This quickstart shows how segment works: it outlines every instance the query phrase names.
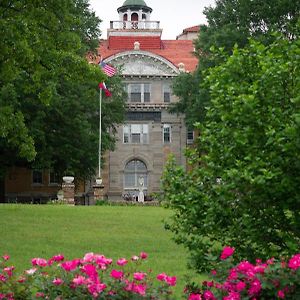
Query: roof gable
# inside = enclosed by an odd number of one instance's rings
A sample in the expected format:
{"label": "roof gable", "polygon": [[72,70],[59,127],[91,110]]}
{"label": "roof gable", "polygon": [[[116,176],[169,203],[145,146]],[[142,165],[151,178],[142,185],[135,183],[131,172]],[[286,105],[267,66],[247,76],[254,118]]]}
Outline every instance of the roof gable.
{"label": "roof gable", "polygon": [[160,56],[146,51],[134,50],[132,51],[127,51],[115,54],[105,59],[105,62],[109,63],[117,67],[120,67],[122,75],[129,76],[176,76],[179,72],[178,68],[171,63],[171,62]]}

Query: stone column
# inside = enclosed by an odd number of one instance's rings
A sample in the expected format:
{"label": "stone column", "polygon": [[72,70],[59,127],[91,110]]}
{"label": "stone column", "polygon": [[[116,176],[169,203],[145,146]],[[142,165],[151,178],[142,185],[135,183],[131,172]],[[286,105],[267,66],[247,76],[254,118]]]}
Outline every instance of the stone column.
{"label": "stone column", "polygon": [[95,184],[93,185],[94,199],[94,203],[92,204],[95,204],[97,200],[103,200],[104,195],[103,191],[104,187],[102,184]]}
{"label": "stone column", "polygon": [[75,203],[74,197],[75,195],[75,184],[73,183],[65,183],[65,181],[62,185],[62,188],[64,197],[64,201],[68,204],[74,205]]}

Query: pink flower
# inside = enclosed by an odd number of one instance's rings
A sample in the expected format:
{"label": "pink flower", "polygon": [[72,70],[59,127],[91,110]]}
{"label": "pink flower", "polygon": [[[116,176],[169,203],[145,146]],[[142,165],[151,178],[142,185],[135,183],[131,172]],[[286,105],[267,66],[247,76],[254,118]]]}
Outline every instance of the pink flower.
{"label": "pink flower", "polygon": [[238,266],[236,268],[239,273],[245,274],[249,274],[249,272],[254,273],[254,267],[250,262],[246,261],[241,261],[243,262],[240,262]]}
{"label": "pink flower", "polygon": [[140,258],[137,256],[135,255],[131,257],[131,260],[134,261],[138,261]]}
{"label": "pink flower", "polygon": [[270,265],[274,264],[274,259],[275,261],[274,257],[272,258],[267,260],[266,263]]}
{"label": "pink flower", "polygon": [[128,263],[128,261],[124,258],[120,258],[117,262],[118,265],[121,266],[122,266]]}
{"label": "pink flower", "polygon": [[41,292],[37,292],[36,294],[36,298],[44,298],[45,296],[45,294]]}
{"label": "pink flower", "polygon": [[104,257],[106,256],[100,255],[95,255],[94,258],[99,267],[103,270],[106,270],[108,265],[110,265],[112,263],[112,259],[108,258]]}
{"label": "pink flower", "polygon": [[89,263],[94,261],[94,253],[92,252],[90,253],[86,253],[83,259],[84,264],[85,263]]}
{"label": "pink flower", "polygon": [[64,256],[61,254],[59,254],[54,256],[48,260],[48,264],[49,266],[53,264],[53,262],[57,262],[62,261],[64,260]]}
{"label": "pink flower", "polygon": [[188,300],[201,300],[202,299],[201,294],[190,294]]}
{"label": "pink flower", "polygon": [[115,279],[121,279],[123,277],[124,273],[123,271],[118,271],[113,269],[111,272],[110,276]]}
{"label": "pink flower", "polygon": [[232,256],[235,250],[234,248],[227,246],[226,245],[223,249],[223,250],[220,256],[220,259],[223,260],[227,259],[228,257]]}
{"label": "pink flower", "polygon": [[79,275],[72,280],[72,281],[75,285],[79,286],[80,285],[84,285],[86,280],[86,278],[80,275]]}
{"label": "pink flower", "polygon": [[6,261],[9,260],[10,256],[6,254],[1,257]]}
{"label": "pink flower", "polygon": [[256,278],[251,282],[248,292],[249,295],[252,296],[258,295],[261,290],[261,285],[260,281]]}
{"label": "pink flower", "polygon": [[213,276],[217,275],[217,271],[216,270],[212,270],[211,273]]}
{"label": "pink flower", "polygon": [[101,293],[104,289],[106,289],[107,286],[105,284],[101,283],[97,283],[93,284],[90,284],[88,287],[88,289],[90,293],[91,294],[96,298],[100,292]]}
{"label": "pink flower", "polygon": [[156,280],[163,281],[164,281],[167,276],[165,273],[161,273],[159,274],[158,274],[156,278],[158,279]]}
{"label": "pink flower", "polygon": [[240,300],[241,298],[239,293],[235,292],[230,292],[229,295],[224,297],[223,300]]}
{"label": "pink flower", "polygon": [[148,254],[144,252],[141,252],[140,255],[141,260],[142,259],[146,259],[148,256]]}
{"label": "pink flower", "polygon": [[62,284],[63,282],[63,280],[59,278],[55,278],[52,282],[54,285],[58,285],[57,286]]}
{"label": "pink flower", "polygon": [[297,270],[300,266],[300,253],[298,254],[294,254],[296,255],[292,256],[288,263],[288,267],[294,270]]}
{"label": "pink flower", "polygon": [[133,274],[133,278],[136,280],[140,281],[144,279],[146,275],[146,273],[141,272],[137,272]]}
{"label": "pink flower", "polygon": [[37,266],[44,267],[48,265],[48,263],[46,259],[40,258],[33,258],[31,261],[33,266]]}
{"label": "pink flower", "polygon": [[25,273],[29,275],[33,275],[37,270],[37,268],[32,268],[25,271]]}
{"label": "pink flower", "polygon": [[2,270],[6,273],[7,273],[8,276],[11,277],[14,269],[16,268],[13,266],[10,267],[6,267]]}
{"label": "pink flower", "polygon": [[7,279],[4,275],[0,274],[0,280],[1,282],[5,282]]}
{"label": "pink flower", "polygon": [[239,281],[236,285],[236,290],[239,292],[243,291],[246,287],[246,283],[242,281]]}
{"label": "pink flower", "polygon": [[277,294],[278,298],[283,299],[285,298],[285,294],[283,290],[279,290]]}
{"label": "pink flower", "polygon": [[176,280],[177,280],[176,276],[167,276],[165,279],[166,283],[170,286],[175,286],[176,284]]}
{"label": "pink flower", "polygon": [[0,300],[4,299],[6,297],[5,294],[0,293]]}
{"label": "pink flower", "polygon": [[71,271],[75,270],[80,263],[80,260],[79,259],[75,259],[75,260],[63,262],[61,265],[61,266],[64,270],[68,272]]}
{"label": "pink flower", "polygon": [[146,294],[146,286],[142,284],[134,284],[132,291],[143,296],[147,295]]}
{"label": "pink flower", "polygon": [[91,264],[86,264],[88,265],[84,265],[81,269],[83,273],[84,272],[88,277],[93,278],[97,277],[98,274],[95,266]]}
{"label": "pink flower", "polygon": [[207,290],[203,293],[203,295],[204,299],[207,300],[216,300],[215,296],[214,295],[211,291]]}

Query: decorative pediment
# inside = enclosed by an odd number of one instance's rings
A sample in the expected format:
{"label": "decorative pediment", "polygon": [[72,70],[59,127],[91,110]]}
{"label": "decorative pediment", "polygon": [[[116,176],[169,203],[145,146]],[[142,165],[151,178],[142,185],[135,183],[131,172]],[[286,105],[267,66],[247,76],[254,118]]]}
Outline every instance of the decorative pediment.
{"label": "decorative pediment", "polygon": [[177,76],[179,72],[178,68],[169,61],[162,57],[158,55],[145,51],[127,51],[116,54],[105,59],[104,61],[116,67],[120,67],[122,75],[129,76]]}

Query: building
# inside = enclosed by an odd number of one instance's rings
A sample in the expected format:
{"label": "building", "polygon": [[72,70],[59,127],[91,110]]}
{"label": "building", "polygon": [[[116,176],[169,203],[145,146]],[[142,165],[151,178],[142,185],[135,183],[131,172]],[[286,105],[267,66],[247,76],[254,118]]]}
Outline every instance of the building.
{"label": "building", "polygon": [[184,29],[182,33],[175,38],[178,40],[193,40],[197,38],[199,33],[200,27],[200,25],[196,25],[198,26],[195,26]]}
{"label": "building", "polygon": [[151,20],[152,8],[148,7],[144,0],[126,0],[123,5],[117,9],[119,20],[110,22],[110,27],[107,31],[107,40],[100,41],[99,56],[108,64],[121,69],[121,75],[124,81],[128,95],[126,120],[124,125],[118,127],[117,136],[118,140],[115,151],[109,153],[106,158],[107,164],[104,179],[104,191],[110,199],[118,198],[125,193],[133,195],[138,193],[140,178],[144,183],[144,193],[148,195],[160,190],[160,179],[169,154],[174,154],[178,164],[185,165],[184,150],[187,144],[187,131],[183,115],[179,116],[168,112],[168,106],[173,102],[178,101],[172,93],[172,80],[182,72],[192,72],[196,68],[197,60],[193,53],[193,41],[188,39],[168,40],[161,40],[162,30],[159,26],[160,22]]}
{"label": "building", "polygon": [[[110,22],[110,27],[107,31],[107,40],[100,40],[98,62],[101,56],[104,62],[120,69],[128,95],[126,120],[124,124],[117,128],[117,141],[115,150],[105,154],[105,166],[102,173],[104,189],[104,194],[110,199],[120,199],[124,194],[137,195],[141,183],[147,200],[153,192],[158,192],[160,188],[160,179],[169,154],[173,152],[178,163],[182,165],[186,164],[184,153],[187,143],[191,143],[192,135],[187,133],[183,115],[169,114],[168,109],[169,104],[178,100],[172,93],[172,80],[182,72],[191,72],[195,70],[198,61],[193,54],[193,43],[187,35],[175,40],[161,40],[162,32],[159,21],[151,21],[152,9],[142,0],[126,0],[122,6],[117,9],[119,20]],[[30,199],[37,202],[41,199],[54,198],[61,187],[60,179],[55,177],[55,173],[48,170],[31,170],[24,168],[12,168],[6,177],[4,190],[6,199]],[[91,184],[77,184],[75,192],[78,198],[83,197],[91,191]]]}

